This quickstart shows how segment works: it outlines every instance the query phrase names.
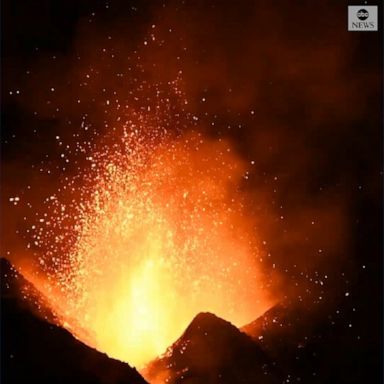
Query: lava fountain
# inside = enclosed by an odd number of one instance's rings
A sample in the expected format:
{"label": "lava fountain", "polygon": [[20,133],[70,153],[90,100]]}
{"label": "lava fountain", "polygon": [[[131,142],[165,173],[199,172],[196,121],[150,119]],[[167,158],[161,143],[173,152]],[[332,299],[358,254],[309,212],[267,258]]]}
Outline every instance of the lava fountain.
{"label": "lava fountain", "polygon": [[49,213],[35,225],[35,246],[45,250],[37,269],[26,275],[45,296],[61,324],[85,343],[113,357],[140,367],[163,352],[183,331],[195,315],[202,311],[209,311],[240,326],[254,319],[270,306],[258,263],[260,256],[254,226],[246,211],[240,187],[246,168],[227,141],[209,139],[198,133],[171,135],[164,129],[143,129],[130,122],[120,125],[101,145],[79,151],[87,154],[87,164],[81,171],[82,184],[69,180],[63,190],[72,191],[72,201],[64,203],[56,196],[51,196]]}

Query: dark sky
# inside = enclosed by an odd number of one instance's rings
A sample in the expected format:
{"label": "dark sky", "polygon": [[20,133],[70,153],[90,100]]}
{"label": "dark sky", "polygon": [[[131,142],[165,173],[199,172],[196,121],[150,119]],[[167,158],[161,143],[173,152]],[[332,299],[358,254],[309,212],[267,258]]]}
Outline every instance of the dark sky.
{"label": "dark sky", "polygon": [[[329,275],[332,294],[325,294],[336,308],[347,289],[352,295],[356,313],[354,332],[365,335],[367,348],[378,353],[382,318],[382,88],[382,18],[379,22],[380,32],[354,33],[347,31],[347,2],[323,1],[278,2],[262,1],[134,1],[46,0],[28,1],[4,0],[2,5],[2,178],[3,254],[10,250],[14,259],[23,243],[17,232],[23,229],[23,215],[34,215],[26,208],[8,203],[11,196],[25,196],[40,209],[39,202],[56,189],[60,173],[42,176],[35,170],[43,163],[55,164],[60,154],[54,140],[57,135],[68,138],[77,130],[84,114],[97,125],[107,120],[100,105],[117,90],[119,94],[134,84],[137,77],[142,81],[168,84],[182,71],[183,89],[189,101],[189,111],[200,117],[201,129],[206,135],[230,137],[242,158],[256,161],[256,166],[245,189],[249,196],[250,211],[260,217],[259,227],[276,264],[284,276],[283,284],[294,280],[302,290],[308,283],[302,281],[301,273]],[[84,86],[79,79],[89,68],[95,69],[99,77],[91,84]],[[157,38],[164,43],[148,47],[142,43],[150,36],[152,25],[156,25]],[[139,56],[141,67],[128,71],[131,62]],[[125,84],[116,74],[121,72],[129,74]],[[101,53],[104,47],[113,54],[106,57]],[[314,218],[320,224],[314,229],[310,224]],[[76,172],[69,167],[66,174]]]}

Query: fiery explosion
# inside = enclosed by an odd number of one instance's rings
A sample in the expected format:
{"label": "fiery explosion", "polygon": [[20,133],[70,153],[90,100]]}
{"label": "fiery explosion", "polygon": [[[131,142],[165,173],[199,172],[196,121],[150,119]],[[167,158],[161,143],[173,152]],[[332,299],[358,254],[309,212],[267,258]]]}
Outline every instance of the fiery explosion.
{"label": "fiery explosion", "polygon": [[257,263],[259,256],[252,220],[247,217],[239,189],[246,167],[226,141],[208,139],[196,132],[175,135],[141,115],[116,127],[97,144],[77,145],[77,151],[86,153],[88,165],[83,167],[80,184],[79,179],[68,180],[62,189],[72,196],[70,203],[64,203],[54,196],[49,199],[50,215],[45,214],[35,229],[35,246],[44,249],[44,255],[39,257],[39,269],[28,273],[28,277],[47,298],[61,324],[81,340],[112,357],[141,366],[163,352],[182,332],[195,315],[202,311],[210,311],[240,326],[252,320],[266,310],[270,304],[263,286]]}

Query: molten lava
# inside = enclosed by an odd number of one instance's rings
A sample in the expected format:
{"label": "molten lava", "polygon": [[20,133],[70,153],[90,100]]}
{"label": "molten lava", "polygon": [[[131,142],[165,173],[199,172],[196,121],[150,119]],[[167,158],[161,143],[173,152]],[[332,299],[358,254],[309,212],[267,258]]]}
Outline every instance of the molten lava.
{"label": "molten lava", "polygon": [[151,137],[126,124],[120,134],[114,133],[114,140],[102,145],[87,157],[88,165],[83,171],[83,185],[75,189],[73,180],[66,187],[73,192],[73,202],[64,204],[56,196],[51,199],[51,215],[40,221],[40,226],[36,232],[36,243],[46,251],[40,258],[39,272],[30,273],[28,277],[47,298],[62,325],[87,344],[113,357],[140,367],[166,350],[180,335],[197,313],[204,311],[211,312],[240,326],[253,320],[270,306],[257,261],[260,257],[252,218],[247,217],[239,186],[247,168],[226,141],[206,139],[202,134],[193,133],[172,137],[166,134]]}

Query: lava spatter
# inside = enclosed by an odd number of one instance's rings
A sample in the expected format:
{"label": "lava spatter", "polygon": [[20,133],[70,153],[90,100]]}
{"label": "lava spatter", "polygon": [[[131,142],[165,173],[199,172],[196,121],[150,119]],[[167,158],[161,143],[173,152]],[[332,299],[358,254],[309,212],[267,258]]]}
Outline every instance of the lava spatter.
{"label": "lava spatter", "polygon": [[266,310],[270,305],[256,260],[258,255],[257,242],[251,218],[247,218],[239,186],[246,168],[227,140],[211,140],[194,130],[184,133],[170,134],[157,114],[152,120],[138,114],[136,120],[118,124],[101,139],[78,147],[76,151],[85,153],[87,162],[76,177],[68,179],[62,190],[72,197],[64,203],[56,196],[49,201],[49,210],[35,230],[35,240],[44,252],[40,254],[38,268],[27,276],[46,297],[63,325],[81,340],[115,358],[141,366],[164,351],[181,333],[195,315],[202,311],[210,311],[240,326],[252,320]]}

